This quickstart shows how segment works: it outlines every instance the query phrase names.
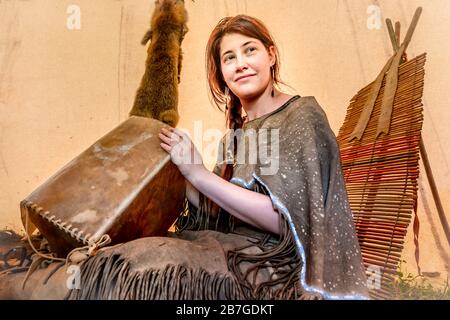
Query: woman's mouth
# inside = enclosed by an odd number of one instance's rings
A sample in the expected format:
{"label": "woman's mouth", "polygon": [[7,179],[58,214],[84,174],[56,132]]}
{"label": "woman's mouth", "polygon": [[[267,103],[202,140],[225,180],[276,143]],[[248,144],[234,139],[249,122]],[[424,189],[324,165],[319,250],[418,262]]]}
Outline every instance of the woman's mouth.
{"label": "woman's mouth", "polygon": [[238,82],[242,80],[245,80],[255,75],[244,75],[246,76],[241,76],[236,79],[235,81]]}

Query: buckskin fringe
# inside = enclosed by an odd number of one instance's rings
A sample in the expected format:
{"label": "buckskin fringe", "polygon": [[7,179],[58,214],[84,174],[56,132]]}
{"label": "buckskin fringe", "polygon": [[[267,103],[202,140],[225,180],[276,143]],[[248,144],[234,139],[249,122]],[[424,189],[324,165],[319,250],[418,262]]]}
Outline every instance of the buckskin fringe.
{"label": "buckskin fringe", "polygon": [[[268,235],[256,244],[263,252],[258,254],[246,254],[243,250],[249,247],[248,246],[229,251],[227,255],[228,264],[228,268],[235,276],[244,294],[246,299],[298,299],[304,291],[300,286],[299,278],[301,262],[297,254],[290,230],[285,219],[282,219],[284,225],[280,242],[272,246],[269,241],[271,235]],[[268,269],[271,275],[269,280],[259,283],[256,282],[258,273],[264,269]],[[239,265],[246,262],[253,264],[250,268],[243,273]]]}
{"label": "buckskin fringe", "polygon": [[199,207],[197,208],[186,199],[184,212],[179,216],[174,225],[177,233],[179,233],[185,230],[197,231],[202,230],[213,230],[227,233],[234,230],[235,225],[233,216],[221,209],[218,210],[217,217],[212,217],[211,213],[214,209],[214,205],[211,200],[199,192]]}
{"label": "buckskin fringe", "polygon": [[130,264],[117,254],[105,257],[102,253],[85,261],[81,267],[81,276],[80,289],[71,289],[64,299],[73,300],[174,300],[206,300],[229,299],[243,299],[239,286],[231,276],[217,273],[212,274],[202,269],[193,269],[180,265],[168,265],[163,269],[155,270],[149,269],[143,272],[136,272],[130,271]]}
{"label": "buckskin fringe", "polygon": [[[227,252],[227,260],[228,268],[235,276],[245,299],[298,299],[303,292],[299,279],[301,262],[294,243],[291,231],[286,220],[280,214],[280,226],[281,234],[279,240],[274,241],[272,235],[261,232],[261,238],[258,242]],[[225,232],[234,231],[234,217],[219,209],[218,218],[211,217],[212,204],[210,199],[199,193],[199,207],[197,210],[190,202],[186,202],[186,212],[177,219],[176,226],[177,233],[186,230],[203,230],[207,229]],[[258,274],[265,269],[270,271],[270,279],[261,283],[256,282]],[[257,246],[264,252],[257,254],[247,254],[244,250],[253,246]],[[261,184],[255,183],[253,191],[264,194],[269,194]],[[245,262],[253,265],[243,273],[241,266]]]}

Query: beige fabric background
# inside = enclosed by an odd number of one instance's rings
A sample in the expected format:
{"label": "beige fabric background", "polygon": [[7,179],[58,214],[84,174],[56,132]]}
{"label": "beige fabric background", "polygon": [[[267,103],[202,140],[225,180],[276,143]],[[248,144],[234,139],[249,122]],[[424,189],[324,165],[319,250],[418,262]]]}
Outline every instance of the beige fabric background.
{"label": "beige fabric background", "polygon": [[[0,0],[0,228],[22,229],[19,216],[19,202],[65,164],[126,118],[144,70],[146,49],[139,43],[148,26],[154,0]],[[206,164],[211,169],[216,156],[217,140],[224,129],[224,115],[213,107],[208,97],[204,66],[204,50],[210,31],[222,16],[246,13],[264,20],[275,37],[281,53],[281,76],[292,88],[288,92],[315,96],[327,113],[331,126],[336,134],[342,124],[349,101],[359,89],[374,80],[392,51],[384,21],[387,17],[401,22],[404,35],[417,5],[425,9],[408,50],[409,58],[426,51],[428,55],[424,96],[425,118],[423,135],[448,220],[450,220],[450,171],[449,167],[450,149],[447,144],[450,137],[449,87],[450,79],[450,19],[450,1],[446,0],[316,0],[186,0],[190,29],[183,43],[184,59],[180,89],[180,126],[191,132],[198,147],[202,150]],[[435,280],[439,284],[449,275],[449,247],[443,232],[423,169],[419,184],[420,264],[423,272],[436,273]],[[408,234],[404,257],[408,271],[416,272],[412,231]],[[381,29],[370,29],[367,24],[373,17],[373,13],[367,11],[372,4],[381,8]],[[80,29],[71,29],[66,26],[75,20],[71,4],[80,9]],[[194,123],[198,131],[209,129],[207,136],[193,135]]]}

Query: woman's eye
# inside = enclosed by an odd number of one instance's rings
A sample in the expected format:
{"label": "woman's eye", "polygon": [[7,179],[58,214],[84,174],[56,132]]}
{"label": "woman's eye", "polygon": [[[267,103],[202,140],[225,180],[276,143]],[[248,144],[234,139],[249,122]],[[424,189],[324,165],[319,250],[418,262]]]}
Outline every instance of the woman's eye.
{"label": "woman's eye", "polygon": [[250,47],[246,49],[246,51],[247,53],[251,53],[257,49],[254,47]]}
{"label": "woman's eye", "polygon": [[228,56],[226,56],[224,60],[224,62],[227,62],[233,59],[235,57],[231,55]]}

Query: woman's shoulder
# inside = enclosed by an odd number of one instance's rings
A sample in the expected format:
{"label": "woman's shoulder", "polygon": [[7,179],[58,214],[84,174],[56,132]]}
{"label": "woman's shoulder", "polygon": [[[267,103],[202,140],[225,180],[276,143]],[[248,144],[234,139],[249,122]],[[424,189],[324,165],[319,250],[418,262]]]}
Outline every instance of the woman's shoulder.
{"label": "woman's shoulder", "polygon": [[319,103],[315,97],[316,96],[303,96],[292,101],[288,109],[288,118],[297,117],[309,117],[320,118],[320,120],[326,119],[326,115],[324,111]]}
{"label": "woman's shoulder", "polygon": [[323,111],[315,96],[296,96],[299,98],[292,101],[291,104],[294,110],[299,111],[309,111],[318,110],[316,109]]}

